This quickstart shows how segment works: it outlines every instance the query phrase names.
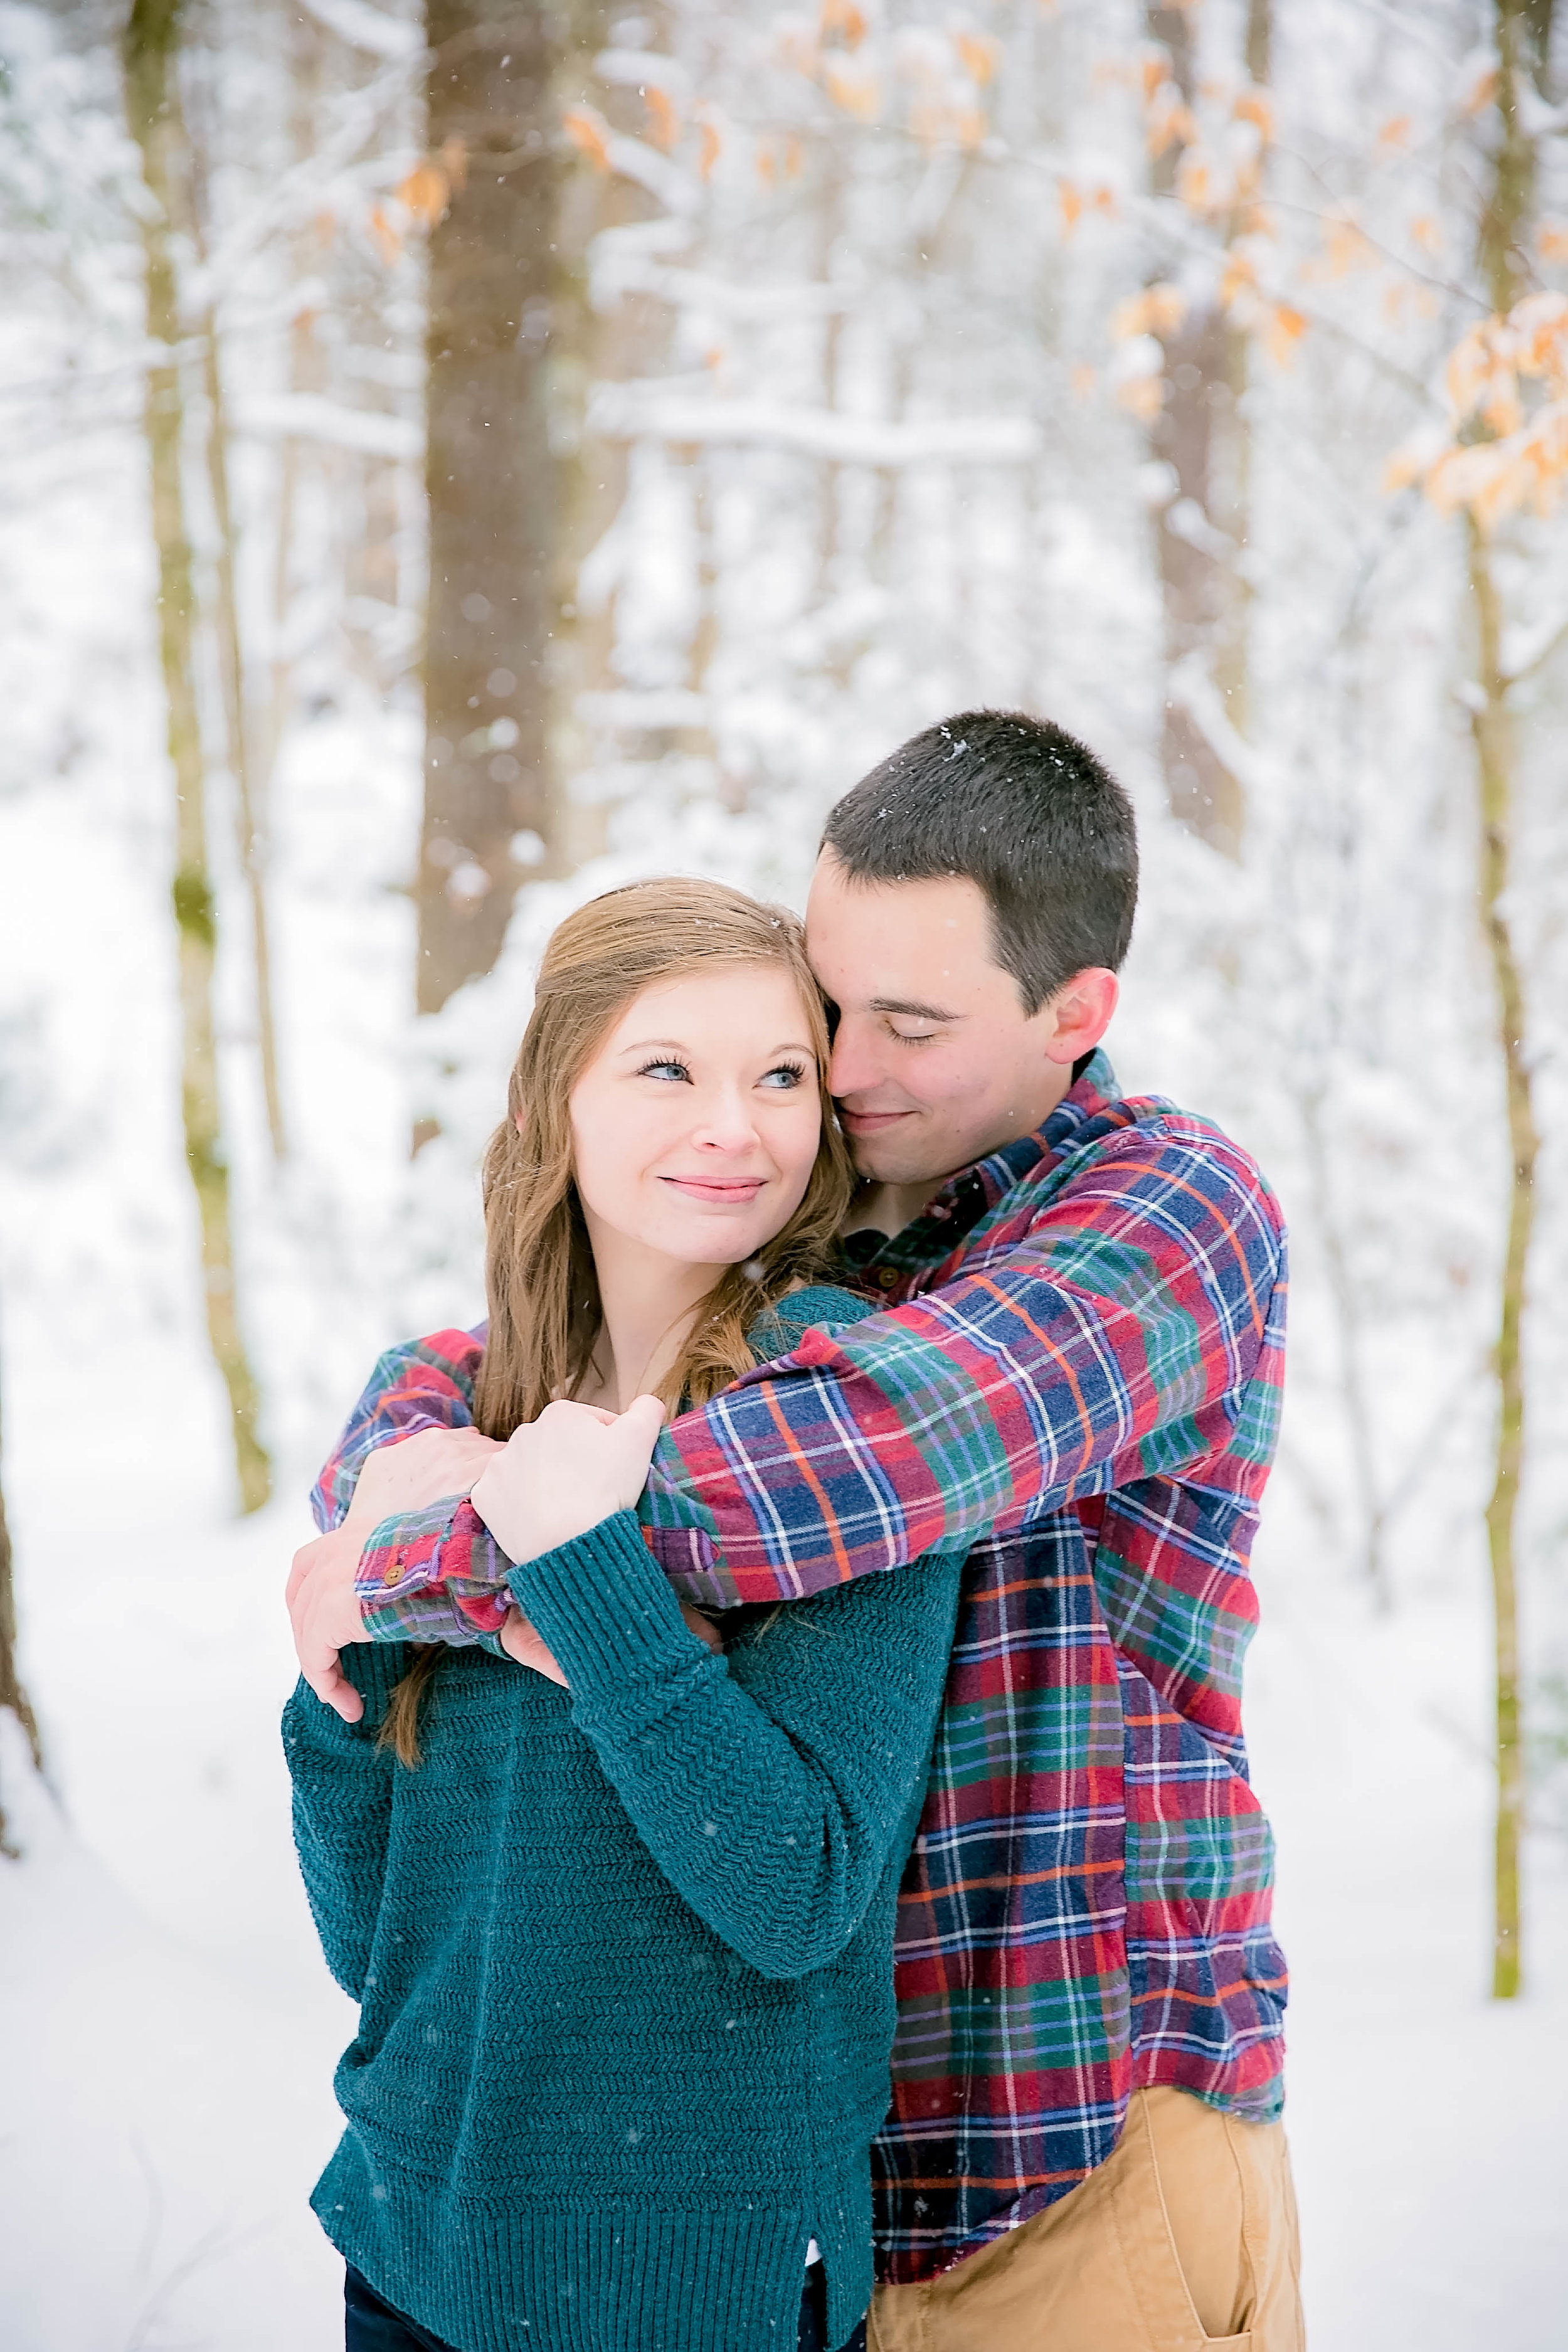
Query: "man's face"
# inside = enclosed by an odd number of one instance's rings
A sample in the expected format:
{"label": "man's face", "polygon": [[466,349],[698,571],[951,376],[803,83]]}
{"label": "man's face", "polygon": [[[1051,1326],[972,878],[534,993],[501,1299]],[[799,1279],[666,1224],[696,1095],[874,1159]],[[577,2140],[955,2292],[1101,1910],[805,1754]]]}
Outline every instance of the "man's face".
{"label": "man's face", "polygon": [[932,1184],[1039,1126],[1068,1088],[1072,1061],[1098,1040],[1114,1006],[1116,983],[1110,972],[1084,973],[1031,1016],[1025,1013],[1017,982],[995,962],[989,908],[980,887],[965,878],[868,884],[847,878],[828,850],[816,869],[806,910],[807,952],[823,989],[838,1012],[830,1082],[858,1170],[869,1181],[895,1186]]}

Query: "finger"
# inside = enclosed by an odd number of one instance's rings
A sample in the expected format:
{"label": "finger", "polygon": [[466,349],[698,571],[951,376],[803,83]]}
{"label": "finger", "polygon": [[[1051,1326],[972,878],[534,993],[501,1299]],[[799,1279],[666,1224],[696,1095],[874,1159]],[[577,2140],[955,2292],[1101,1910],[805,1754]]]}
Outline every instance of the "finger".
{"label": "finger", "polygon": [[712,1651],[721,1653],[723,1646],[722,1634],[710,1616],[683,1601],[680,1605],[680,1613],[688,1628]]}
{"label": "finger", "polygon": [[314,1539],[299,1549],[294,1554],[286,1585],[285,1597],[286,1604],[292,1610],[296,1599],[315,1564],[319,1539]]}
{"label": "finger", "polygon": [[360,1721],[364,1710],[363,1697],[342,1673],[338,1652],[333,1651],[323,1654],[300,1654],[302,1676],[318,1696],[349,1723]]}
{"label": "finger", "polygon": [[652,1394],[644,1394],[635,1399],[619,1418],[618,1428],[624,1435],[628,1451],[640,1451],[650,1454],[665,1421],[666,1410],[662,1400]]}
{"label": "finger", "polygon": [[[562,1398],[552,1400],[539,1417],[541,1421],[552,1418],[558,1423],[569,1419],[588,1419],[601,1425],[612,1423],[620,1417],[606,1409]],[[522,1423],[519,1432],[513,1433],[514,1441],[518,1434],[535,1424]]]}

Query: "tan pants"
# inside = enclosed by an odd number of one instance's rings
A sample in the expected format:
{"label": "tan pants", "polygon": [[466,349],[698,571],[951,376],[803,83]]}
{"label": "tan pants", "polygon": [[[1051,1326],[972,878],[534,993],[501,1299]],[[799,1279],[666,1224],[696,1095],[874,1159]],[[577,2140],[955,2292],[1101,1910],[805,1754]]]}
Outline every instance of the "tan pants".
{"label": "tan pants", "polygon": [[878,2289],[868,2328],[869,2352],[1303,2352],[1297,2215],[1283,2126],[1247,2125],[1176,2089],[1156,2088],[1133,2094],[1123,2136],[1110,2158],[1065,2199],[929,2283]]}

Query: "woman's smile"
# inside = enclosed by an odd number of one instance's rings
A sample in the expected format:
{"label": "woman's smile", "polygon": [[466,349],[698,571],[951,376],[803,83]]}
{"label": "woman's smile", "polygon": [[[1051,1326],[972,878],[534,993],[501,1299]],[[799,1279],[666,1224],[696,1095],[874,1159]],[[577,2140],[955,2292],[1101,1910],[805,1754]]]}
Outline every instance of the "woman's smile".
{"label": "woman's smile", "polygon": [[746,1179],[725,1180],[709,1176],[685,1176],[667,1175],[658,1180],[691,1200],[721,1207],[752,1205],[770,1180],[762,1176]]}

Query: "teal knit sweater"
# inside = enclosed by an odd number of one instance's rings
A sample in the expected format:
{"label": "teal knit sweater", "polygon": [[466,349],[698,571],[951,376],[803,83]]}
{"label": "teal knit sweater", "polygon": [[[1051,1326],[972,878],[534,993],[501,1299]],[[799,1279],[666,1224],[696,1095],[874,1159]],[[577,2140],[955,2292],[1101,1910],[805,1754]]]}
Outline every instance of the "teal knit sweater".
{"label": "teal knit sweater", "polygon": [[[411,1772],[374,1744],[389,1691],[409,1662],[399,1644],[355,1645],[344,1665],[367,1702],[363,1722],[349,1727],[301,1682],[284,1716],[302,1872],[330,1968],[362,2009],[335,2084],[348,2127],[312,2198],[327,2233],[386,2300],[462,2352],[791,2352],[809,2239],[816,2238],[827,2270],[829,2341],[846,2339],[871,2294],[868,2152],[885,2114],[894,2014],[890,1951],[898,1881],[918,1818],[953,1627],[962,1561],[947,1557],[780,1610],[731,1612],[721,1657],[690,1633],[629,1512],[512,1573],[514,1594],[568,1675],[570,1692],[479,1648],[445,1655],[422,1717],[423,1764]],[[784,1302],[791,1327],[868,1311],[846,1293],[813,1291]]]}

